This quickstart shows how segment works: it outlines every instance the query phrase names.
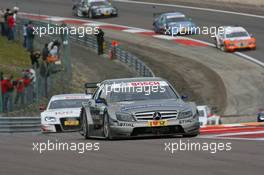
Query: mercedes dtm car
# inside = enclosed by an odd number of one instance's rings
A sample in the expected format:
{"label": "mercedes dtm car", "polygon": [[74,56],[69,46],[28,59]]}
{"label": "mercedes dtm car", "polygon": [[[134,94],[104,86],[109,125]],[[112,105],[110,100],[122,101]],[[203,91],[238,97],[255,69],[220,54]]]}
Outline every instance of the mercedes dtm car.
{"label": "mercedes dtm car", "polygon": [[[165,13],[159,14],[157,15],[159,16],[155,18],[153,24],[154,31],[157,33],[161,33],[167,35],[172,35],[172,36],[180,34],[195,34],[197,25],[190,20],[192,19],[187,19],[185,15],[181,13],[177,12],[172,12],[174,13]],[[153,14],[156,16],[157,14]]]}
{"label": "mercedes dtm car", "polygon": [[74,5],[72,9],[75,16],[83,17],[87,17],[92,18],[104,16],[118,16],[118,11],[109,1],[105,0],[78,0],[80,1],[75,4]]}
{"label": "mercedes dtm car", "polygon": [[60,95],[56,95],[51,98],[46,109],[41,114],[41,128],[42,132],[58,132],[75,131],[79,131],[80,127],[80,121],[79,119],[82,103],[87,102],[91,97],[91,95],[81,94],[64,94]]}
{"label": "mercedes dtm car", "polygon": [[243,27],[231,26],[221,26],[222,29],[223,27],[223,31],[217,33],[215,39],[216,43],[216,47],[221,49],[222,51],[233,52],[238,49],[256,49],[256,39],[249,34]]}
{"label": "mercedes dtm car", "polygon": [[85,88],[93,88],[97,87],[97,89],[88,103],[84,104],[81,111],[80,117],[82,128],[81,133],[85,138],[96,137],[108,139],[133,137],[152,136],[161,136],[168,135],[172,136],[176,135],[180,135],[192,137],[197,136],[199,132],[199,121],[196,106],[194,103],[186,103],[183,100],[172,86],[165,80],[161,78],[129,78],[125,79],[118,79],[106,80],[96,85],[87,83]]}
{"label": "mercedes dtm car", "polygon": [[258,113],[258,117],[257,118],[258,122],[264,122],[264,111],[262,111]]}

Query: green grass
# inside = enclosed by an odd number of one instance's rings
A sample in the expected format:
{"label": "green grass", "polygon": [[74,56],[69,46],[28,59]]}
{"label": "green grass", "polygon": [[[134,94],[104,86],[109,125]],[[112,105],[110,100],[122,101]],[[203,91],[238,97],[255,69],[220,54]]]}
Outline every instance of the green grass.
{"label": "green grass", "polygon": [[1,70],[4,74],[4,76],[13,75],[16,77],[17,77],[21,76],[21,72],[23,69],[30,68],[31,64],[30,63],[30,59],[29,55],[23,47],[21,43],[18,41],[8,41],[5,37],[1,37],[0,35],[0,72]]}

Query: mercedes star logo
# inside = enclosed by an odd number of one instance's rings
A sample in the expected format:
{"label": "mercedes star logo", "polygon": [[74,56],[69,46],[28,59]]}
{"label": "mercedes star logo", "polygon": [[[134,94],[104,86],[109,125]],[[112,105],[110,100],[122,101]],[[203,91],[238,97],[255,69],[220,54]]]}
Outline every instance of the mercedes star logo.
{"label": "mercedes star logo", "polygon": [[161,114],[159,112],[155,112],[153,115],[153,120],[161,120],[162,118]]}

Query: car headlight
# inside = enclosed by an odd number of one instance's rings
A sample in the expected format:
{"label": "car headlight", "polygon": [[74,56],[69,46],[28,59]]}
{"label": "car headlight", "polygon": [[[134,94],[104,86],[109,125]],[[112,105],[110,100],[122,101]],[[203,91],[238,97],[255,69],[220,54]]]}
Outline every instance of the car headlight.
{"label": "car headlight", "polygon": [[125,121],[130,122],[135,121],[134,117],[130,114],[126,113],[116,113],[116,116],[117,120],[121,121]]}
{"label": "car headlight", "polygon": [[44,118],[45,121],[50,122],[56,122],[56,118],[54,117],[50,117],[48,116]]}
{"label": "car headlight", "polygon": [[183,112],[179,112],[178,119],[183,119],[188,118],[193,116],[193,115],[192,111],[181,111]]}

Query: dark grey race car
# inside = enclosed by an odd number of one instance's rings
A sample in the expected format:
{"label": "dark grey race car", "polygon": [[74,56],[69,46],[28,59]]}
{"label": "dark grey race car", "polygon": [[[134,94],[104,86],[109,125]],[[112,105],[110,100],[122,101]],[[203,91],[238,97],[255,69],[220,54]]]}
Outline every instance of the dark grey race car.
{"label": "dark grey race car", "polygon": [[[199,135],[199,124],[196,106],[194,103],[185,103],[182,99],[171,85],[165,80],[161,78],[129,78],[125,79],[118,79],[106,80],[99,84],[97,84],[97,88],[92,97],[88,102],[83,104],[80,116],[81,126],[81,134],[86,138],[92,137],[109,139],[120,138],[150,136],[167,136],[182,135],[188,137],[193,137]],[[86,83],[86,88],[95,88],[95,84]]]}
{"label": "dark grey race car", "polygon": [[72,9],[73,13],[74,16],[83,17],[93,18],[105,16],[111,16],[115,17],[118,16],[118,10],[107,0],[79,0],[74,4]]}

